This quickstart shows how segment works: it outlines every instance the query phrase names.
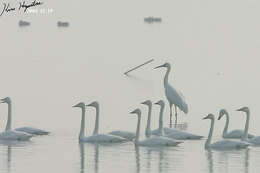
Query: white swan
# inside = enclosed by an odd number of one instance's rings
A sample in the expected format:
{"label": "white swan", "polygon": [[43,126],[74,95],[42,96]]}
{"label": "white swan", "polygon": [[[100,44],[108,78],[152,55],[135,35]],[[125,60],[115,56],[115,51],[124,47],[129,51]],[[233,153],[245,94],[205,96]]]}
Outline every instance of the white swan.
{"label": "white swan", "polygon": [[81,108],[82,112],[81,125],[79,136],[79,141],[81,142],[98,143],[114,143],[121,142],[125,141],[125,139],[120,137],[115,136],[106,134],[98,134],[98,133],[91,136],[86,137],[85,134],[85,116],[86,108],[84,103],[82,102],[81,102],[76,105],[72,106]]}
{"label": "white swan", "polygon": [[205,149],[215,149],[219,150],[234,149],[246,148],[250,145],[249,144],[245,142],[238,141],[226,140],[228,139],[221,140],[211,144],[211,141],[213,133],[215,119],[213,114],[207,114],[209,115],[203,118],[204,119],[209,119],[211,120],[211,124],[209,133],[208,138],[205,143]]}
{"label": "white swan", "polygon": [[[36,128],[28,127],[20,127],[22,128],[17,128],[14,130],[19,131],[35,135],[46,135],[50,133],[50,132]],[[12,115],[12,103],[10,98],[8,97],[7,97],[3,99],[0,99],[1,103],[6,103],[8,106],[8,118],[7,123],[6,130],[10,130],[11,129]]]}
{"label": "white swan", "polygon": [[260,136],[257,136],[250,139],[248,139],[249,122],[250,116],[250,111],[248,107],[243,107],[237,110],[238,111],[245,112],[247,116],[246,121],[245,130],[244,128],[244,133],[241,139],[243,141],[245,141],[251,144],[256,145],[260,145]]}
{"label": "white swan", "polygon": [[[147,100],[141,103],[142,104],[147,105],[148,107],[148,115],[147,124],[145,132],[146,137],[151,137],[149,136],[154,135],[159,136],[160,135],[160,131],[159,128],[154,130],[151,130],[150,124],[151,124],[152,108],[152,104],[151,100]],[[174,130],[176,129],[166,128],[167,127],[163,128],[163,130],[165,134],[169,134]],[[160,127],[160,123],[159,121],[159,125]]]}
{"label": "white swan", "polygon": [[148,139],[152,134],[151,127],[151,120],[152,108],[152,104],[151,100],[147,100],[143,102],[140,104],[147,105],[148,107],[148,114],[147,123],[145,131],[145,135]]}
{"label": "white swan", "polygon": [[172,125],[172,107],[174,104],[175,108],[175,124],[177,124],[177,107],[185,113],[187,114],[188,112],[188,106],[181,92],[176,90],[176,89],[169,84],[168,79],[169,74],[171,69],[171,65],[169,63],[165,63],[165,64],[155,67],[155,69],[164,67],[167,68],[167,71],[164,78],[164,82],[165,94],[167,99],[169,103],[170,109],[170,121]]}
{"label": "white swan", "polygon": [[[224,138],[237,138],[241,139],[244,133],[244,131],[239,129],[233,130],[230,132],[228,132],[229,120],[229,116],[228,112],[224,109],[221,109],[219,113],[218,121],[219,120],[225,115],[226,115],[226,121],[222,136]],[[255,135],[249,134],[248,133],[248,138],[253,138],[254,136]]]}
{"label": "white swan", "polygon": [[33,135],[29,134],[26,133],[13,130],[10,129],[0,133],[0,140],[14,140],[25,141],[29,140],[32,136]]}
{"label": "white swan", "polygon": [[[124,138],[128,140],[133,140],[135,137],[135,133],[126,131],[116,130],[118,131],[114,131],[107,133],[115,136],[118,136],[122,138]],[[95,126],[94,130],[93,135],[98,134],[99,128],[99,114],[100,110],[99,107],[99,103],[95,101],[90,104],[86,105],[87,106],[91,106],[95,108],[96,110],[96,117]]]}
{"label": "white swan", "polygon": [[169,138],[168,138],[161,136],[153,136],[144,140],[140,141],[139,139],[140,133],[141,114],[141,113],[140,109],[137,109],[129,113],[133,114],[137,114],[138,118],[138,120],[136,132],[135,145],[144,146],[175,146],[181,143],[183,143],[179,141],[175,141]]}
{"label": "white swan", "polygon": [[[203,136],[197,135],[183,131],[173,128],[164,128],[165,137],[166,137],[179,140],[195,140],[203,138]],[[162,128],[162,119],[165,106],[164,100],[163,102],[162,100],[157,103],[157,104],[161,106],[160,110],[159,127],[159,128],[153,131],[152,130],[152,134],[157,135],[161,135],[160,128],[161,126]]]}

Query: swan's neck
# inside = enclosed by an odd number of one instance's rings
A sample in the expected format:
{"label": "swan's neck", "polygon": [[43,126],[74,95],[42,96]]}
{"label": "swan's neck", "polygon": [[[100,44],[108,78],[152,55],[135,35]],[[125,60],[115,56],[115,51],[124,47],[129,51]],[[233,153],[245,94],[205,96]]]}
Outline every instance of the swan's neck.
{"label": "swan's neck", "polygon": [[164,86],[168,85],[168,78],[171,68],[172,67],[167,67],[167,69],[164,79]]}
{"label": "swan's neck", "polygon": [[95,135],[99,133],[99,106],[97,106],[96,109],[96,114],[95,127],[93,133],[93,135]]}
{"label": "swan's neck", "polygon": [[163,117],[164,105],[162,105],[160,111],[159,124],[159,135],[161,136],[165,135],[163,133]]}
{"label": "swan's neck", "polygon": [[141,116],[142,115],[138,114],[138,121],[137,125],[136,134],[135,143],[137,144],[139,142],[140,130]]}
{"label": "swan's neck", "polygon": [[79,136],[79,140],[80,139],[85,136],[85,131],[84,133],[85,129],[85,108],[82,108],[82,112],[81,125]]}
{"label": "swan's neck", "polygon": [[223,136],[222,134],[223,137],[227,135],[228,128],[229,124],[229,114],[226,112],[225,116],[226,114],[226,121],[225,126],[223,132]]}
{"label": "swan's neck", "polygon": [[242,140],[245,141],[248,139],[248,135],[249,125],[250,116],[250,112],[248,112],[250,111],[246,112],[246,116],[247,115],[245,127],[243,137],[242,135]]}
{"label": "swan's neck", "polygon": [[215,120],[213,119],[211,119],[211,125],[208,137],[208,139],[207,139],[205,144],[205,148],[208,148],[211,142],[212,136],[213,135],[214,123]]}
{"label": "swan's neck", "polygon": [[6,128],[5,130],[8,131],[6,130],[11,130],[12,115],[12,106],[11,102],[6,104],[8,104],[8,117],[7,121]]}
{"label": "swan's neck", "polygon": [[146,137],[150,137],[151,135],[151,129],[150,125],[151,123],[151,119],[152,105],[149,105],[148,108],[148,115],[147,124],[145,132]]}

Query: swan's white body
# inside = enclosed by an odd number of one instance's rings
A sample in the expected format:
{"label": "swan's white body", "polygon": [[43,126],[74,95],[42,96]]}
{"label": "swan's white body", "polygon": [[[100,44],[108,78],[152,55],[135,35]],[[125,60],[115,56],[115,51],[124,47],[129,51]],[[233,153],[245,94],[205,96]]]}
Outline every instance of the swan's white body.
{"label": "swan's white body", "polygon": [[126,141],[124,138],[121,138],[113,135],[105,134],[96,134],[96,135],[80,137],[80,141],[82,142],[97,143],[118,143]]}
{"label": "swan's white body", "polygon": [[0,133],[0,140],[19,140],[24,141],[29,140],[32,136],[32,135],[25,133],[13,130],[7,130],[5,131]]}
{"label": "swan's white body", "polygon": [[237,149],[246,148],[250,145],[249,144],[245,142],[238,141],[226,140],[228,139],[221,140],[211,144],[211,141],[213,133],[215,119],[213,114],[209,114],[208,116],[203,119],[209,119],[211,120],[211,124],[209,133],[208,138],[206,141],[205,145],[205,149],[213,149],[222,150]]}
{"label": "swan's white body", "polygon": [[[222,137],[225,138],[240,139],[241,139],[244,133],[244,131],[239,129],[233,130],[229,132],[228,133],[229,120],[229,116],[228,112],[224,109],[220,110],[218,121],[219,120],[220,120],[223,115],[226,115],[226,119],[225,128],[224,126]],[[248,138],[253,138],[254,136],[255,135],[249,134],[248,133]]]}
{"label": "swan's white body", "polygon": [[[169,138],[161,136],[153,136],[151,137],[140,141],[139,139],[140,133],[141,114],[141,112],[138,108],[137,110],[139,110],[131,113],[137,113],[138,119],[137,128],[136,132],[135,145],[144,146],[148,146],[152,147],[159,146],[176,146],[183,142],[179,141],[173,140]],[[162,133],[162,130],[161,131]]]}
{"label": "swan's white body", "polygon": [[160,136],[162,133],[160,129],[163,129],[163,133],[165,134],[165,138],[166,137],[179,140],[198,139],[204,138],[201,136],[193,134],[186,132],[173,128],[163,128],[163,120],[162,120],[164,108],[164,102],[162,101],[160,113],[159,124],[159,128],[155,130],[151,131],[152,136],[153,135]]}
{"label": "swan's white body", "polygon": [[[204,136],[197,135],[187,132],[183,131],[173,128],[164,128],[164,132],[166,136],[167,137],[176,139],[181,140],[196,140],[204,138],[202,137]],[[151,132],[152,135],[159,135],[159,129],[156,129]]]}
{"label": "swan's white body", "polygon": [[[80,107],[82,110],[81,126],[79,136],[79,141],[81,142],[98,143],[113,143],[122,142],[126,141],[126,139],[112,135],[106,134],[98,134],[98,125],[96,127],[92,136],[85,136],[85,112],[86,112],[85,108],[85,104],[84,103],[80,103],[74,106],[75,107]],[[97,116],[96,119],[96,124],[98,124]]]}
{"label": "swan's white body", "polygon": [[108,133],[115,136],[118,136],[129,140],[133,140],[135,137],[135,133],[126,131],[116,130],[118,131],[113,131]]}
{"label": "swan's white body", "polygon": [[22,127],[20,128],[16,128],[15,130],[31,134],[36,135],[48,135],[50,132],[40,129],[31,127]]}
{"label": "swan's white body", "polygon": [[242,111],[246,113],[247,119],[246,117],[246,122],[244,131],[243,135],[241,139],[242,141],[247,142],[254,145],[260,145],[260,136],[257,136],[250,139],[248,137],[249,124],[250,116],[250,112],[248,107],[244,107],[242,108],[237,111]]}
{"label": "swan's white body", "polygon": [[[50,133],[50,132],[36,128],[28,127],[20,127],[22,128],[17,128],[14,130],[30,134],[37,135],[46,135]],[[2,103],[7,103],[8,107],[8,118],[7,123],[6,130],[10,130],[11,129],[12,119],[12,103],[10,98],[8,97],[4,99],[0,99],[4,102]]]}
{"label": "swan's white body", "polygon": [[155,68],[166,67],[167,69],[167,71],[164,77],[164,84],[165,94],[170,106],[171,118],[172,116],[172,105],[175,105],[175,111],[176,121],[177,119],[177,107],[185,113],[187,114],[188,112],[188,107],[187,103],[186,103],[182,93],[169,84],[168,79],[169,74],[171,69],[171,65],[168,63],[164,63],[166,64],[157,67]]}
{"label": "swan's white body", "polygon": [[[119,138],[117,139],[120,140],[120,138],[123,138],[127,140],[133,140],[135,137],[135,133],[126,131],[116,130],[118,131],[113,131],[108,133],[108,135],[116,137],[121,137]],[[96,115],[95,126],[94,130],[93,135],[97,135],[99,132],[99,116],[100,116],[99,114],[100,110],[98,102],[94,102],[86,106],[93,106],[96,110]],[[103,136],[104,139],[107,137]],[[103,135],[105,135],[104,133]]]}

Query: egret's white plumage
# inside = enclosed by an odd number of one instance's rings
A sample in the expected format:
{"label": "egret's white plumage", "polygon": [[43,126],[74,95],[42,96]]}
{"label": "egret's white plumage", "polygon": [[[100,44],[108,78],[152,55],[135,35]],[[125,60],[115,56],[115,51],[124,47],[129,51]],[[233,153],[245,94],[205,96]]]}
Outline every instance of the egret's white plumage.
{"label": "egret's white plumage", "polygon": [[248,107],[243,107],[239,109],[236,111],[241,111],[246,113],[247,118],[246,119],[246,123],[243,136],[242,136],[241,140],[249,143],[255,145],[260,145],[260,136],[257,136],[250,139],[248,137],[249,124],[250,116],[250,111]]}
{"label": "egret's white plumage", "polygon": [[215,119],[213,114],[209,114],[209,115],[203,118],[204,119],[209,119],[211,120],[211,124],[209,133],[208,138],[205,143],[205,149],[214,149],[221,150],[238,149],[247,148],[250,144],[246,143],[248,142],[237,141],[227,140],[228,139],[221,140],[211,144],[212,134],[213,136],[214,125]]}
{"label": "egret's white plumage", "polygon": [[[233,130],[229,132],[228,133],[229,120],[229,116],[228,112],[224,109],[221,109],[219,113],[218,121],[219,120],[225,115],[226,117],[226,121],[222,136],[224,138],[230,138],[237,139],[241,139],[244,133],[244,131],[239,129]],[[254,136],[255,135],[249,134],[248,133],[248,138],[253,138]]]}
{"label": "egret's white plumage", "polygon": [[[125,131],[118,130],[114,131],[107,133],[114,136],[116,136],[129,140],[133,140],[135,137],[135,133],[126,131]],[[94,135],[98,134],[99,128],[99,114],[100,110],[99,103],[95,101],[90,104],[86,106],[91,106],[95,108],[96,110],[96,115],[95,126],[93,134]]]}
{"label": "egret's white plumage", "polygon": [[151,137],[140,141],[139,139],[140,133],[141,114],[140,108],[135,110],[130,113],[135,114],[137,114],[138,118],[137,128],[136,133],[135,144],[141,146],[152,146],[150,147],[157,146],[176,146],[183,142],[179,141],[173,140],[169,138],[161,136],[153,136]]}
{"label": "egret's white plumage", "polygon": [[167,68],[167,71],[164,78],[164,82],[165,94],[170,106],[170,117],[172,121],[172,108],[173,104],[175,107],[175,111],[176,121],[177,123],[177,107],[185,113],[187,114],[188,112],[188,106],[186,102],[185,101],[183,94],[179,91],[169,84],[168,79],[169,74],[171,69],[171,65],[168,63],[166,63],[164,64],[154,68],[159,68],[163,67]]}
{"label": "egret's white plumage", "polygon": [[[46,135],[50,133],[50,132],[36,128],[30,127],[20,127],[22,128],[17,128],[14,130],[30,134],[37,135]],[[10,130],[11,129],[12,119],[12,103],[10,98],[8,97],[5,98],[0,100],[2,104],[3,103],[7,103],[8,107],[8,118],[6,128],[6,130]]]}
{"label": "egret's white plumage", "polygon": [[85,134],[85,114],[86,110],[85,105],[83,102],[81,102],[76,105],[72,107],[78,107],[82,109],[81,127],[80,130],[79,137],[79,141],[81,142],[98,143],[114,143],[123,142],[127,140],[125,139],[117,136],[106,134],[98,134],[98,129],[97,127],[94,131],[94,133],[96,133],[91,136],[86,137]]}

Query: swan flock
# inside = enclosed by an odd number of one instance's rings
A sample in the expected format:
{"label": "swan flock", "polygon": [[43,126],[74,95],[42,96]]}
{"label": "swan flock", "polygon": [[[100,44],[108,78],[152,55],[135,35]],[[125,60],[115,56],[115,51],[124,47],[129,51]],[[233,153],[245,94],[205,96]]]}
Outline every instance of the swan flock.
{"label": "swan flock", "polygon": [[[72,107],[81,109],[81,117],[80,130],[78,138],[79,142],[94,143],[116,143],[131,142],[137,146],[150,146],[154,147],[161,146],[177,146],[182,144],[186,140],[199,140],[203,139],[203,136],[175,128],[163,126],[163,121],[165,105],[165,101],[160,100],[154,104],[158,106],[160,110],[158,118],[158,128],[154,129],[151,129],[152,113],[153,103],[149,100],[144,101],[140,104],[147,106],[147,118],[145,130],[145,138],[141,139],[141,123],[143,118],[146,118],[139,107],[129,113],[137,118],[137,124],[135,132],[131,131],[117,130],[105,133],[99,133],[99,126],[101,118],[100,110],[100,106],[98,102],[94,101],[88,104],[80,102]],[[210,120],[210,127],[208,137],[204,144],[205,149],[240,149],[255,145],[260,145],[260,136],[256,136],[250,133],[249,132],[250,111],[248,107],[242,107],[236,111],[243,112],[246,117],[245,130],[237,129],[229,131],[228,126],[229,128],[230,117],[228,111],[222,108],[219,112],[218,120],[225,118],[225,124],[222,135],[224,139],[212,143],[215,120],[215,116],[211,113],[204,117],[203,120]],[[21,127],[12,129],[12,102],[10,97],[5,97],[7,98],[0,99],[0,103],[4,103],[7,105],[8,113],[6,126],[4,131],[0,133],[0,140],[13,140],[20,141],[29,140],[33,137],[39,135],[47,135],[51,132],[33,127]],[[164,92],[170,108],[170,120],[172,125],[173,105],[175,112],[175,126],[177,123],[177,108],[186,114],[190,111],[182,93],[171,85],[168,80],[171,69],[170,63],[164,63],[164,64],[156,67],[153,69],[166,68],[166,72],[163,80]],[[86,136],[85,133],[85,124],[87,113],[86,109],[95,108],[95,126],[92,135]]]}

